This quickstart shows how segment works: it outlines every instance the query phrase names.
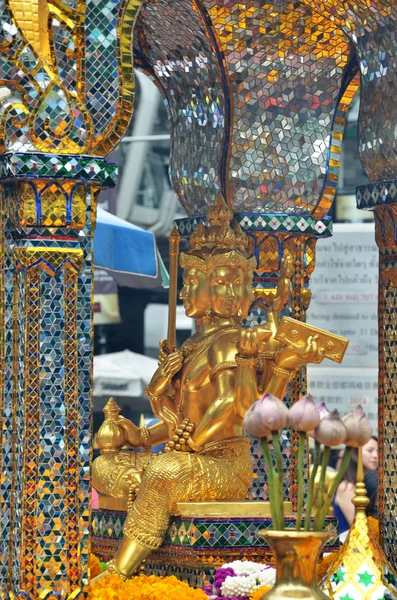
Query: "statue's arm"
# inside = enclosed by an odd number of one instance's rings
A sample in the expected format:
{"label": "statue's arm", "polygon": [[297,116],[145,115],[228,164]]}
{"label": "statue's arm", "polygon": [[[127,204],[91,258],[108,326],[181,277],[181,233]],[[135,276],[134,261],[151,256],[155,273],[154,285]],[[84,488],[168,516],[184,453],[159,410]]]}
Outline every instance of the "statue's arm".
{"label": "statue's arm", "polygon": [[165,443],[169,440],[169,429],[167,423],[161,421],[147,428],[149,433],[151,445],[154,446]]}
{"label": "statue's arm", "polygon": [[237,344],[237,352],[235,359],[237,365],[234,394],[235,398],[235,409],[236,413],[240,418],[244,418],[245,413],[256,400],[261,396],[258,387],[258,377],[257,373],[258,359],[258,352],[264,344],[266,344],[272,333],[271,331],[262,327],[252,327],[241,330],[239,340]]}
{"label": "statue's arm", "polygon": [[244,418],[245,413],[250,407],[260,396],[257,383],[256,362],[256,358],[245,358],[236,356],[237,367],[235,379],[234,398],[235,412],[240,418]]}
{"label": "statue's arm", "polygon": [[119,416],[117,423],[123,430],[125,435],[125,442],[132,447],[137,448],[141,447],[149,449],[151,447],[168,441],[169,437],[169,432],[167,424],[161,421],[149,427],[138,427],[129,420]]}

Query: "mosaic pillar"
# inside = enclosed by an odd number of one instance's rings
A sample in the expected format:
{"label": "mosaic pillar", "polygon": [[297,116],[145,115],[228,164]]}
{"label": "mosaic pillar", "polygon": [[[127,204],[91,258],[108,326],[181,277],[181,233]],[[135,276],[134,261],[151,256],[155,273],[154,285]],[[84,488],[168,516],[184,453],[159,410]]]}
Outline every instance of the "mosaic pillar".
{"label": "mosaic pillar", "polygon": [[0,0],[0,184],[1,190],[0,315],[0,386],[1,476],[0,585],[5,596],[21,592],[22,597],[36,600],[45,590],[74,598],[89,579],[88,562],[89,551],[92,354],[92,249],[96,196],[101,188],[115,185],[115,169],[102,158],[118,144],[129,124],[134,103],[134,77],[132,65],[132,33],[142,0],[84,0],[76,2],[29,2],[29,11],[21,0]]}
{"label": "mosaic pillar", "polygon": [[2,291],[1,355],[4,366],[1,383],[1,503],[2,507],[0,569],[2,586],[14,593],[22,590],[34,597],[39,590],[52,589],[65,596],[87,583],[89,546],[92,377],[92,245],[95,222],[95,199],[99,189],[115,185],[115,166],[107,164],[103,158],[15,154],[1,157],[1,179]]}
{"label": "mosaic pillar", "polygon": [[389,561],[397,570],[397,400],[397,181],[388,181],[357,188],[357,204],[359,208],[373,210],[375,219],[375,236],[379,251],[378,321],[379,327],[378,335],[379,367],[378,402],[379,469],[379,512],[381,541]]}

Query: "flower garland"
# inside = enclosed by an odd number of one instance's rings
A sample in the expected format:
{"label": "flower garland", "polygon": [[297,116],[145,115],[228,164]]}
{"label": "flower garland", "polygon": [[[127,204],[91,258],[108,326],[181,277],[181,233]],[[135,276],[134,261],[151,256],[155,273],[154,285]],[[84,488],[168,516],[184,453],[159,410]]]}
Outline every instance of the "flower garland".
{"label": "flower garland", "polygon": [[91,579],[92,579],[99,575],[103,572],[104,568],[103,568],[102,564],[97,556],[93,554],[90,554],[88,563],[90,575]]}
{"label": "flower garland", "polygon": [[200,589],[193,589],[186,583],[179,580],[174,576],[167,577],[149,576],[142,575],[134,577],[124,582],[118,575],[108,574],[107,576],[89,585],[87,600],[165,600],[182,600],[208,600],[208,596]]}
{"label": "flower garland", "polygon": [[239,600],[248,599],[257,588],[269,590],[275,582],[275,568],[269,565],[258,564],[251,561],[238,561],[240,560],[224,565],[216,570],[213,584],[203,588],[206,594],[213,600]]}

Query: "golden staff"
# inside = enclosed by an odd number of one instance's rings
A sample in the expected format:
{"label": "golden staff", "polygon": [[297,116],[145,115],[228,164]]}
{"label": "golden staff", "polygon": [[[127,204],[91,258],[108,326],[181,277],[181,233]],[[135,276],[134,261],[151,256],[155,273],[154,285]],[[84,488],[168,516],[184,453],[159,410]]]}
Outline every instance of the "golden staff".
{"label": "golden staff", "polygon": [[176,345],[176,320],[177,298],[178,274],[178,263],[180,239],[180,234],[176,225],[173,229],[169,238],[170,273],[169,296],[168,320],[167,344],[169,353],[173,351]]}

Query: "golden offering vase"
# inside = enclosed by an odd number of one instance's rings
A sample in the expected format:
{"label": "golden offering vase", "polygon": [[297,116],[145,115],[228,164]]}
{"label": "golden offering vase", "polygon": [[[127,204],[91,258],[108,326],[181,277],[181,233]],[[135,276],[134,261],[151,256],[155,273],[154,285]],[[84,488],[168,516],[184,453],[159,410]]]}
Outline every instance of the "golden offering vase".
{"label": "golden offering vase", "polygon": [[265,531],[263,536],[270,546],[275,557],[276,573],[276,582],[273,588],[262,596],[262,600],[294,600],[298,599],[329,600],[328,596],[319,589],[317,581],[317,563],[320,552],[326,542],[335,535],[327,531],[315,532],[275,531]]}

